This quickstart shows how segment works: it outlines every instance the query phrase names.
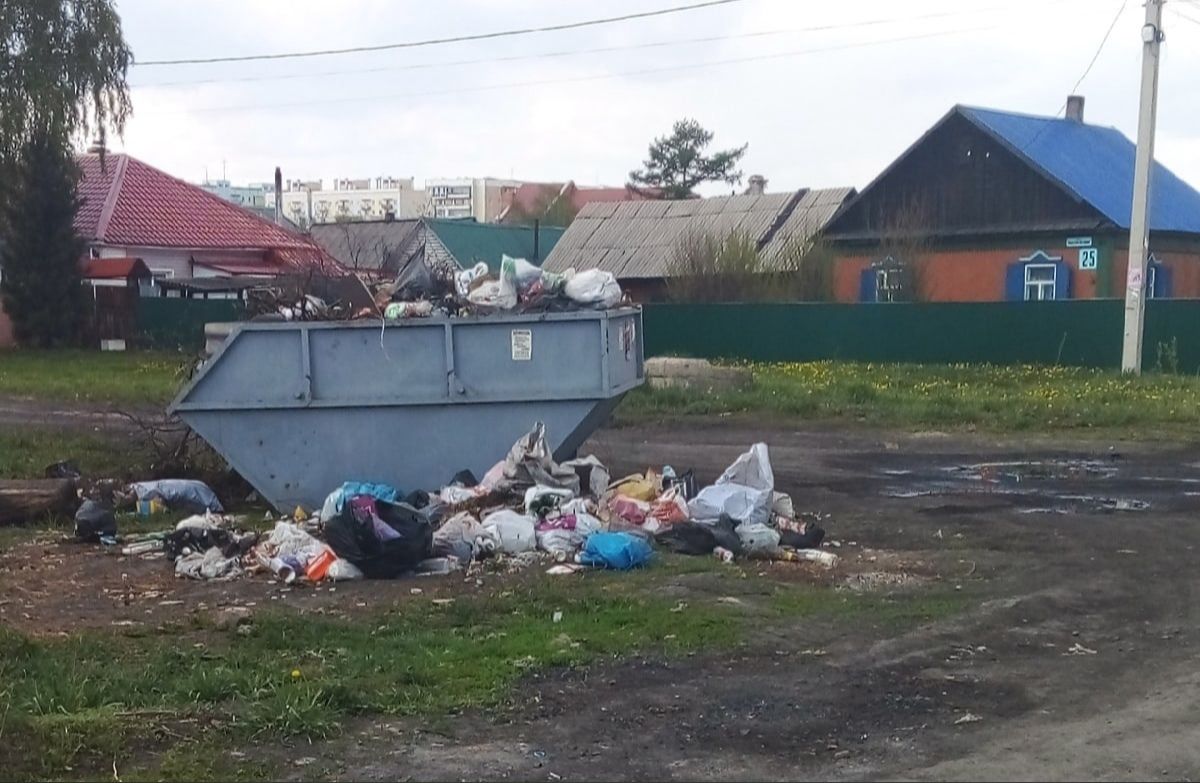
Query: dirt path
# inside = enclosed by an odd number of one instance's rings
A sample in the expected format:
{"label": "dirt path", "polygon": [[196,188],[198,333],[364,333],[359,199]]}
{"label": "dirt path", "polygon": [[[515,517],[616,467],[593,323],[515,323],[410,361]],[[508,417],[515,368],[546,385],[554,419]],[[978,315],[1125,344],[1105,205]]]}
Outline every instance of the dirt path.
{"label": "dirt path", "polygon": [[0,395],[0,427],[17,427],[26,426],[62,428],[77,431],[108,431],[119,432],[137,429],[135,425],[126,414],[133,414],[147,421],[158,421],[165,418],[164,408],[153,406],[129,406],[51,402],[12,395]]}
{"label": "dirt path", "polygon": [[[365,718],[332,742],[271,750],[307,762],[291,769],[297,779],[517,779],[521,780],[774,779],[1194,779],[1200,777],[1200,674],[1196,673],[1195,563],[1200,542],[1200,446],[939,434],[901,435],[860,430],[765,428],[739,420],[616,428],[600,432],[587,446],[619,475],[666,462],[707,482],[756,439],[768,442],[778,487],[792,494],[797,509],[832,515],[827,526],[850,566],[831,577],[851,585],[871,585],[882,598],[898,590],[967,596],[965,611],[915,630],[876,620],[781,621],[764,610],[767,589],[751,578],[735,591],[739,607],[761,623],[746,644],[730,652],[669,661],[633,659],[526,679],[503,723],[478,715],[447,717],[435,726]],[[280,593],[260,581],[199,585],[174,581],[159,562],[129,561],[124,567],[47,544],[41,567],[8,561],[0,570],[0,620],[34,632],[164,621],[188,606],[278,601],[332,611],[369,592],[380,600],[403,600],[407,585],[348,585],[337,592]],[[713,595],[702,574],[667,584],[679,597]],[[62,574],[88,590],[61,590]]]}
{"label": "dirt path", "polygon": [[[1192,522],[1200,501],[1200,449],[1040,442],[1033,446],[1014,439],[758,430],[742,424],[629,428],[602,432],[590,444],[616,471],[672,461],[709,479],[753,439],[768,440],[779,486],[792,493],[798,508],[833,513],[832,534],[897,556],[936,563],[942,587],[960,584],[980,597],[964,615],[896,637],[881,628],[826,625],[769,628],[737,654],[682,662],[634,661],[528,683],[521,697],[530,705],[518,721],[497,727],[480,719],[456,719],[437,735],[400,724],[371,724],[323,750],[329,772],[345,779],[508,779],[575,780],[684,779],[1194,779],[1200,775],[1200,716],[1192,708],[1200,692],[1195,666],[1194,566],[1200,531]],[[973,468],[967,464],[1030,461],[1042,464]]]}

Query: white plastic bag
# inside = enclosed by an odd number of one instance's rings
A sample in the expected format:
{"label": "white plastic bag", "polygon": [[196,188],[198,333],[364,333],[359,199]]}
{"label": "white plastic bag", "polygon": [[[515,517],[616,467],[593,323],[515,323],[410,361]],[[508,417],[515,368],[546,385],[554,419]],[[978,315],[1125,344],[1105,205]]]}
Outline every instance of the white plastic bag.
{"label": "white plastic bag", "polygon": [[454,551],[460,560],[470,561],[496,551],[500,545],[495,530],[486,528],[469,512],[459,512],[445,521],[433,534],[434,548],[440,551]]}
{"label": "white plastic bag", "polygon": [[514,258],[504,254],[501,261],[501,270],[502,276],[509,275],[518,289],[524,289],[542,278],[542,270],[538,267],[523,258]]}
{"label": "white plastic bag", "polygon": [[613,307],[621,301],[622,293],[614,275],[610,272],[598,269],[591,269],[577,273],[565,283],[564,292],[568,298],[580,304],[604,307]]}
{"label": "white plastic bag", "polygon": [[557,508],[574,497],[574,493],[568,489],[552,487],[541,485],[535,485],[526,490],[524,497],[524,507],[527,514],[534,515],[533,506],[545,506]]}
{"label": "white plastic bag", "polygon": [[537,547],[535,520],[529,516],[505,509],[492,514],[483,520],[484,529],[494,536],[498,543],[498,550],[505,553],[514,554],[533,550]]}
{"label": "white plastic bag", "polygon": [[472,304],[489,309],[508,310],[516,306],[517,302],[517,292],[512,283],[504,280],[496,280],[485,282],[470,292],[468,299]]}
{"label": "white plastic bag", "polygon": [[479,277],[487,274],[488,270],[486,263],[480,262],[470,269],[463,270],[455,274],[455,288],[457,295],[461,298],[467,298],[470,292],[472,282]]}
{"label": "white plastic bag", "polygon": [[784,517],[788,519],[795,519],[794,503],[788,494],[780,492],[773,492],[771,509],[772,514]]}
{"label": "white plastic bag", "polygon": [[364,579],[364,573],[353,563],[343,558],[339,558],[331,563],[326,573],[326,578],[335,581],[352,581]]}
{"label": "white plastic bag", "polygon": [[772,552],[779,548],[780,541],[780,535],[778,531],[765,524],[757,523],[744,523],[737,526],[736,531],[746,553],[763,553]]}
{"label": "white plastic bag", "polygon": [[580,477],[580,493],[589,494],[598,498],[604,494],[611,480],[611,475],[605,466],[593,454],[588,456],[563,462],[559,466],[575,471]]}
{"label": "white plastic bag", "polygon": [[694,521],[715,521],[722,514],[727,514],[739,523],[765,523],[769,521],[773,497],[774,480],[766,443],[757,443],[734,461],[714,484],[704,488],[689,502],[689,510]]}

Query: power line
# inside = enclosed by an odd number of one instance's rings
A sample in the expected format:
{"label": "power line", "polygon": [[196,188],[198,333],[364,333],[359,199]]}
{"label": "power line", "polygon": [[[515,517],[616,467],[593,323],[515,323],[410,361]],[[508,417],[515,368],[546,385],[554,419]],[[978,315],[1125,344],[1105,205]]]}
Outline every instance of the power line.
{"label": "power line", "polygon": [[[1070,90],[1069,95],[1074,95],[1098,59],[1119,19],[1126,7],[1128,0],[1122,0],[1121,5],[1105,33],[1096,51],[1082,74]],[[1049,122],[1042,123],[1042,125],[1029,141],[1022,145],[1022,151],[1026,151],[1032,148],[1050,126]],[[1063,114],[1067,106],[1067,101],[1064,101],[1055,113],[1055,117]]]}
{"label": "power line", "polygon": [[[391,66],[332,70],[313,72],[178,80],[135,84],[134,87],[167,87],[221,83],[250,83],[320,78],[324,77],[420,70],[565,57],[580,55],[608,53],[733,40],[768,37],[793,33],[825,32],[906,22],[922,21],[997,11],[1011,11],[1011,5],[940,12],[793,28],[784,28],[744,33],[678,39],[585,49],[570,49],[539,53]],[[1052,0],[1048,5],[1077,2],[1080,0]]]}
{"label": "power line", "polygon": [[[1123,13],[1127,5],[1128,0],[1122,0],[1122,3],[1105,33],[1096,51],[1082,74],[1072,87],[1070,94],[1076,94],[1079,87],[1086,78],[1097,61],[1100,55],[1107,43],[1120,17]],[[1065,102],[1063,107],[1060,112],[1065,108]]]}
{"label": "power line", "polygon": [[136,62],[133,65],[144,67],[239,62],[317,57],[421,47],[461,42],[475,41],[583,28],[679,13],[742,2],[745,0],[707,0],[702,2],[616,16],[553,25],[498,31],[468,35],[385,44],[334,49],[280,53],[258,54],[203,58],[190,58]]}
{"label": "power line", "polygon": [[1001,25],[990,25],[963,29],[939,31],[885,39],[812,48],[760,55],[654,68],[615,72],[585,76],[503,83],[470,87],[313,100],[309,99],[271,104],[249,104],[230,106],[214,106],[163,112],[157,114],[201,113],[301,107],[353,103],[363,101],[380,101],[423,96],[486,92],[494,90],[596,81],[616,78],[712,68],[729,65],[780,59],[815,53],[868,47],[878,45],[926,39],[994,29]]}
{"label": "power line", "polygon": [[1168,8],[1173,14],[1180,18],[1195,24],[1200,25],[1200,19],[1199,19],[1181,11],[1176,8]]}

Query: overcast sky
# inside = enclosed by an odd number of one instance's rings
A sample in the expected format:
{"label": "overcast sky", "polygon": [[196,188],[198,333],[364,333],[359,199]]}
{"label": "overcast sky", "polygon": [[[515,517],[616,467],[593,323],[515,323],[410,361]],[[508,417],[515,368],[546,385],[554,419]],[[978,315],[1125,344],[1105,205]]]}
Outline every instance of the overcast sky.
{"label": "overcast sky", "polygon": [[[645,156],[647,143],[681,117],[694,117],[716,134],[715,148],[749,143],[742,169],[768,177],[770,189],[866,184],[956,102],[1046,115],[1055,113],[1096,52],[1121,0],[859,0],[851,4],[805,0],[743,0],[722,6],[583,29],[373,53],[213,65],[132,68],[134,114],[118,147],[191,182],[225,175],[236,183],[269,180],[277,164],[286,178],[415,177],[491,176],[620,185]],[[372,45],[555,24],[688,4],[694,0],[205,0],[118,0],[125,33],[138,61],[294,51]],[[1200,187],[1200,0],[1169,0],[1160,91],[1157,159]],[[1135,136],[1143,6],[1129,0],[1099,58],[1079,90],[1087,97],[1086,118]]]}

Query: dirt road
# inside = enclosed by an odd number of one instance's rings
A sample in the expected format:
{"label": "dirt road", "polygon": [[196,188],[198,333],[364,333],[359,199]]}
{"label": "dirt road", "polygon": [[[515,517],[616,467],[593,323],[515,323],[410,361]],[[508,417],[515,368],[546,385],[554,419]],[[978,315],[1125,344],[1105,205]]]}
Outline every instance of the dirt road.
{"label": "dirt road", "polygon": [[608,430],[597,434],[590,446],[615,472],[668,462],[709,479],[756,438],[769,442],[778,485],[792,494],[799,509],[830,512],[832,535],[895,557],[934,564],[941,587],[961,585],[979,597],[962,615],[893,638],[880,628],[771,627],[734,655],[672,663],[635,661],[527,683],[522,696],[529,705],[522,719],[501,727],[466,717],[433,735],[399,724],[372,723],[320,752],[342,778],[613,780],[646,779],[1194,779],[1200,776],[1200,678],[1196,666],[1195,550],[1200,543],[1200,449],[1091,442],[782,430],[730,422]]}
{"label": "dirt road", "polygon": [[[778,487],[792,495],[798,510],[829,514],[828,529],[858,563],[845,588],[967,596],[964,610],[920,628],[838,619],[785,623],[765,611],[766,589],[750,578],[732,599],[759,622],[757,632],[737,650],[669,661],[636,659],[529,677],[502,724],[478,714],[448,718],[436,725],[366,718],[329,743],[273,748],[297,779],[512,779],[516,780],[803,779],[1031,780],[1200,778],[1200,676],[1196,665],[1197,611],[1193,599],[1200,532],[1200,447],[1162,444],[794,428],[729,419],[601,430],[587,446],[619,475],[666,462],[707,482],[756,439],[768,442]],[[6,621],[47,632],[124,619],[97,612],[122,590],[121,574],[94,558],[80,580],[90,591],[53,591],[48,603],[20,605],[21,591],[9,593]],[[130,577],[174,598],[176,590],[219,606],[233,585],[180,586],[157,564],[129,564]],[[713,588],[698,574],[668,586],[684,599]],[[32,592],[37,568],[12,583]],[[115,610],[150,622],[136,605]],[[344,592],[304,600],[345,602]]]}

